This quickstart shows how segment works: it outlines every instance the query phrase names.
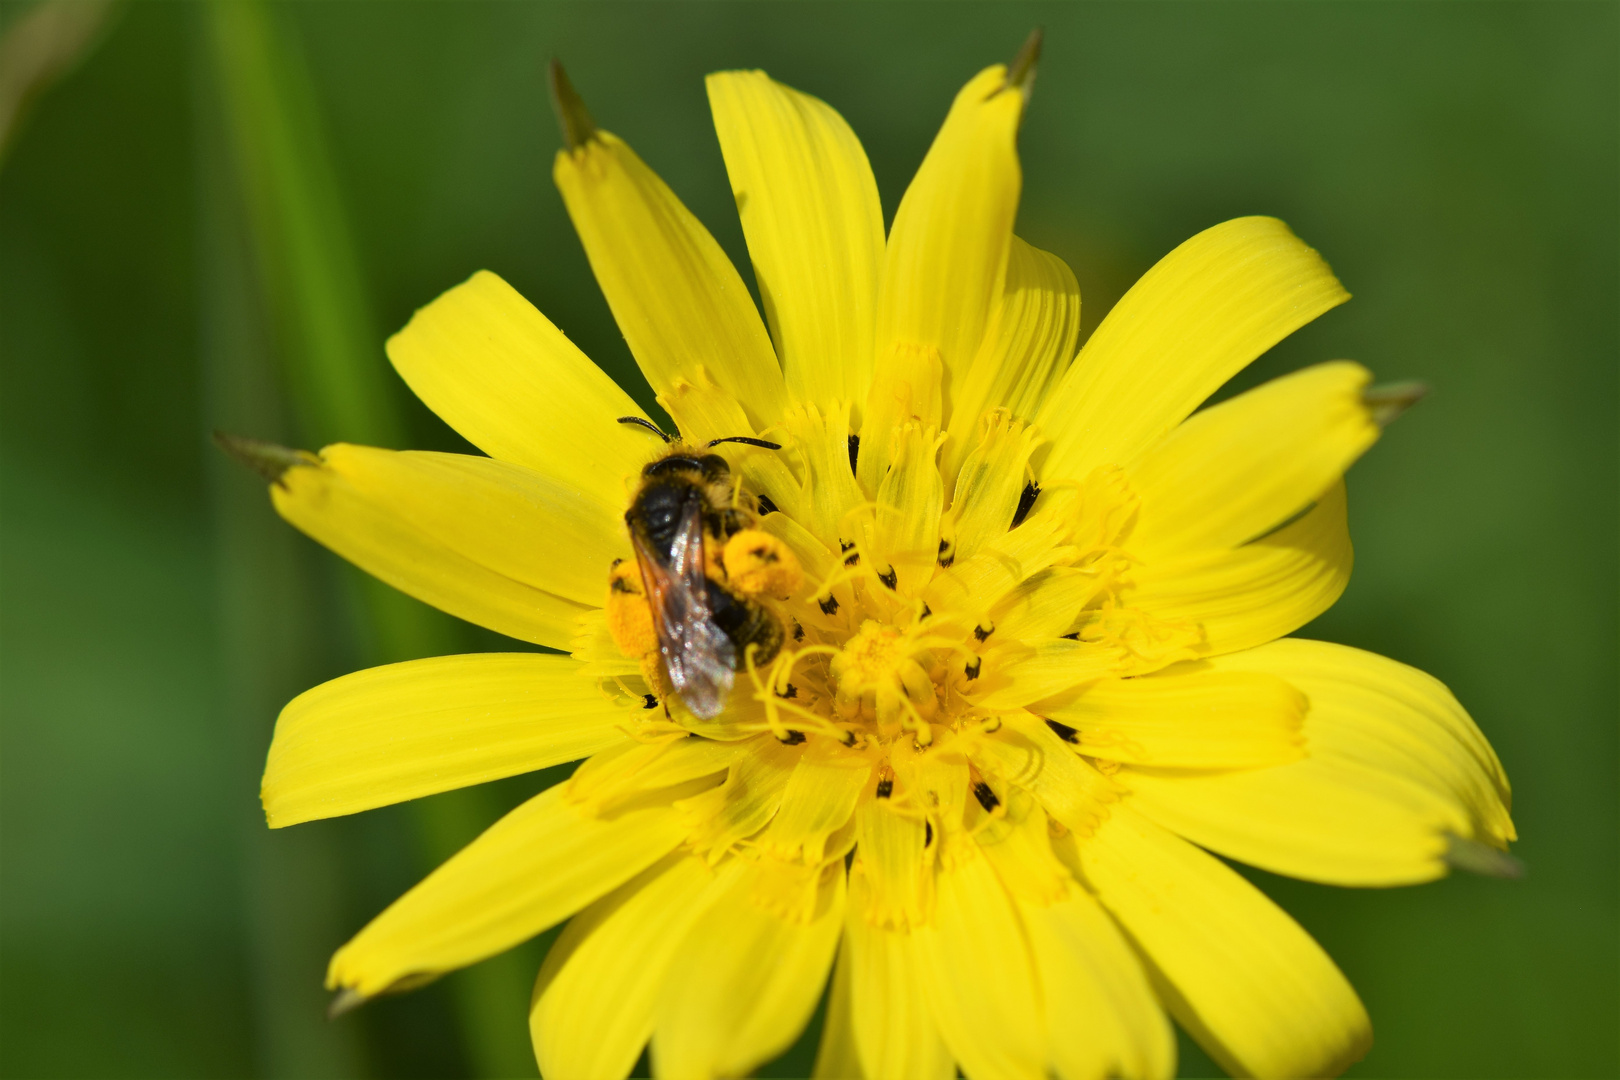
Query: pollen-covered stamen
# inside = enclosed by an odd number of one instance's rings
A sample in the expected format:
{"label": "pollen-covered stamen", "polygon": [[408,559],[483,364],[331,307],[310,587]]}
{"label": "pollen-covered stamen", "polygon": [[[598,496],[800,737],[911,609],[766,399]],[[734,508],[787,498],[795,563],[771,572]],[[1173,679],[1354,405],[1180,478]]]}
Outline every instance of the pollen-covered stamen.
{"label": "pollen-covered stamen", "polygon": [[875,723],[881,736],[891,737],[903,730],[917,731],[920,742],[928,742],[926,726],[937,715],[939,706],[935,683],[928,670],[933,666],[931,651],[935,641],[916,624],[903,628],[868,619],[831,660],[828,671],[834,684],[835,710],[841,718]]}

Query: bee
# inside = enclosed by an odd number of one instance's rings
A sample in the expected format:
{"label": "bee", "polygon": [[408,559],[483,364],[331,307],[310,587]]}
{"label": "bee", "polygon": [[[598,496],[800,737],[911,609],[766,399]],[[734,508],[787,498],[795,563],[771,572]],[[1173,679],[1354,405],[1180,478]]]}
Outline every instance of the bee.
{"label": "bee", "polygon": [[639,658],[650,688],[675,693],[695,716],[710,720],[722,712],[738,671],[769,663],[779,652],[784,638],[783,621],[771,605],[797,589],[803,577],[796,558],[778,539],[756,528],[755,500],[745,499],[724,458],[707,450],[722,442],[737,442],[773,450],[779,445],[746,436],[718,439],[699,449],[679,443],[640,417],[624,417],[619,422],[647,427],[668,443],[667,452],[645,466],[625,518],[636,558],[634,566],[616,560],[609,575],[608,626],[623,653]]}

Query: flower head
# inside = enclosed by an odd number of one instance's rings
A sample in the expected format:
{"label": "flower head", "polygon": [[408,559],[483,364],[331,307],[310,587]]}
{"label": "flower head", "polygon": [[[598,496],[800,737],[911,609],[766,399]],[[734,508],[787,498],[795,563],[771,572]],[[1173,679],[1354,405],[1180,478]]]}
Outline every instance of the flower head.
{"label": "flower head", "polygon": [[449,613],[566,653],[452,656],[363,671],[307,691],[281,714],[262,790],[272,826],[347,813],[585,757],[572,778],[519,807],[376,918],[333,957],[328,983],[353,1001],[414,985],[504,949],[572,916],[540,972],[531,1025],[546,1077],[624,1077],[649,1039],[660,1077],[742,1074],[793,1042],[832,978],[820,1076],[1170,1076],[1174,1062],[1166,1009],[1229,1069],[1264,1076],[1331,1074],[1362,1054],[1371,1030],[1355,991],[1307,934],[1209,851],[1317,882],[1380,886],[1434,879],[1457,860],[1489,864],[1513,837],[1506,780],[1489,746],[1444,686],[1416,670],[1355,649],[1285,637],[1335,601],[1351,571],[1342,476],[1408,395],[1369,393],[1367,371],[1346,361],[1309,368],[1195,413],[1210,392],[1292,330],[1348,298],[1323,261],[1276,219],[1248,217],[1209,228],[1167,255],[1123,298],[1076,355],[1081,299],[1069,268],[1012,233],[1021,180],[1015,142],[1033,75],[1033,55],[980,72],[961,90],[887,233],[861,144],[834,110],[755,71],[713,74],[707,87],[767,318],[711,236],[625,143],[596,127],[558,71],[553,79],[566,139],[554,175],[629,347],[679,433],[668,445],[631,399],[498,276],[481,272],[421,310],[388,349],[412,390],[489,457],[328,446],[318,456],[256,453],[284,518],[377,576]]}

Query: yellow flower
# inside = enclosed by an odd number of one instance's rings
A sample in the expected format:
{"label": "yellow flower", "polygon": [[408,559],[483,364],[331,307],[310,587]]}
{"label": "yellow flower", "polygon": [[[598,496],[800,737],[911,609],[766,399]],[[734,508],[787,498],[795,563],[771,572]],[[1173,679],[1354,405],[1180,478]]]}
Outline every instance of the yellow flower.
{"label": "yellow flower", "polygon": [[782,633],[762,648],[738,650],[713,719],[673,688],[651,616],[626,513],[663,446],[632,400],[502,279],[483,271],[419,311],[387,351],[412,390],[489,457],[330,446],[317,455],[256,451],[286,520],[383,580],[460,618],[567,653],[439,657],[359,672],[305,692],[279,718],[262,790],[272,827],[340,815],[586,757],[571,779],[523,804],[386,910],[333,957],[328,982],[349,1002],[408,987],[499,952],[571,917],[541,970],[531,1013],[536,1054],[547,1078],[624,1077],[648,1040],[661,1078],[740,1075],[789,1046],[832,981],[818,1075],[833,1077],[1167,1077],[1175,1068],[1167,1010],[1230,1071],[1261,1076],[1329,1075],[1366,1051],[1370,1021],[1342,973],[1298,925],[1209,851],[1310,881],[1363,886],[1425,882],[1460,862],[1487,866],[1513,837],[1506,779],[1490,747],[1448,690],[1424,673],[1352,648],[1286,637],[1336,600],[1351,570],[1342,476],[1408,396],[1369,393],[1367,371],[1346,361],[1309,368],[1194,414],[1201,402],[1248,362],[1347,295],[1320,258],[1276,219],[1249,217],[1208,228],[1164,257],[1112,310],[1076,357],[1080,296],[1068,267],[1012,234],[1021,178],[1015,143],[1033,72],[1031,57],[980,72],[961,90],[885,237],[875,184],[859,141],[829,106],[751,71],[711,75],[707,88],[767,318],[710,234],[621,140],[595,128],[565,81],[554,75],[567,141],[554,174],[618,324],[689,453],[721,457],[695,572]]}

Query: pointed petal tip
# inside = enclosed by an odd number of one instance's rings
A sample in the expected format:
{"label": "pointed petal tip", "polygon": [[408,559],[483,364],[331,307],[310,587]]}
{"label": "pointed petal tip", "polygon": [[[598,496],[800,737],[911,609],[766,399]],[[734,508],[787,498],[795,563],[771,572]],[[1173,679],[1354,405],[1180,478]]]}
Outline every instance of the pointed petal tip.
{"label": "pointed petal tip", "polygon": [[554,58],[549,62],[548,81],[551,102],[562,132],[566,149],[572,151],[583,145],[595,135],[597,128],[582,99],[571,83],[560,61]]}
{"label": "pointed petal tip", "polygon": [[1038,65],[1044,39],[1044,27],[1037,26],[1030,33],[1007,68],[1006,85],[1020,90],[1027,100],[1031,92]]}
{"label": "pointed petal tip", "polygon": [[1523,861],[1502,850],[1471,839],[1450,835],[1447,839],[1447,849],[1444,856],[1445,862],[1451,867],[1484,876],[1513,880],[1523,878],[1528,871]]}
{"label": "pointed petal tip", "polygon": [[351,987],[344,987],[339,989],[329,1004],[326,1013],[328,1019],[333,1020],[352,1011],[367,1002],[370,998]]}
{"label": "pointed petal tip", "polygon": [[289,448],[273,443],[230,434],[216,429],[212,437],[215,444],[229,456],[265,478],[267,482],[279,484],[286,471],[296,466],[318,465],[320,460],[308,452]]}
{"label": "pointed petal tip", "polygon": [[1429,393],[1429,387],[1424,382],[1406,381],[1368,388],[1362,395],[1363,402],[1369,410],[1375,423],[1381,428],[1386,428]]}

